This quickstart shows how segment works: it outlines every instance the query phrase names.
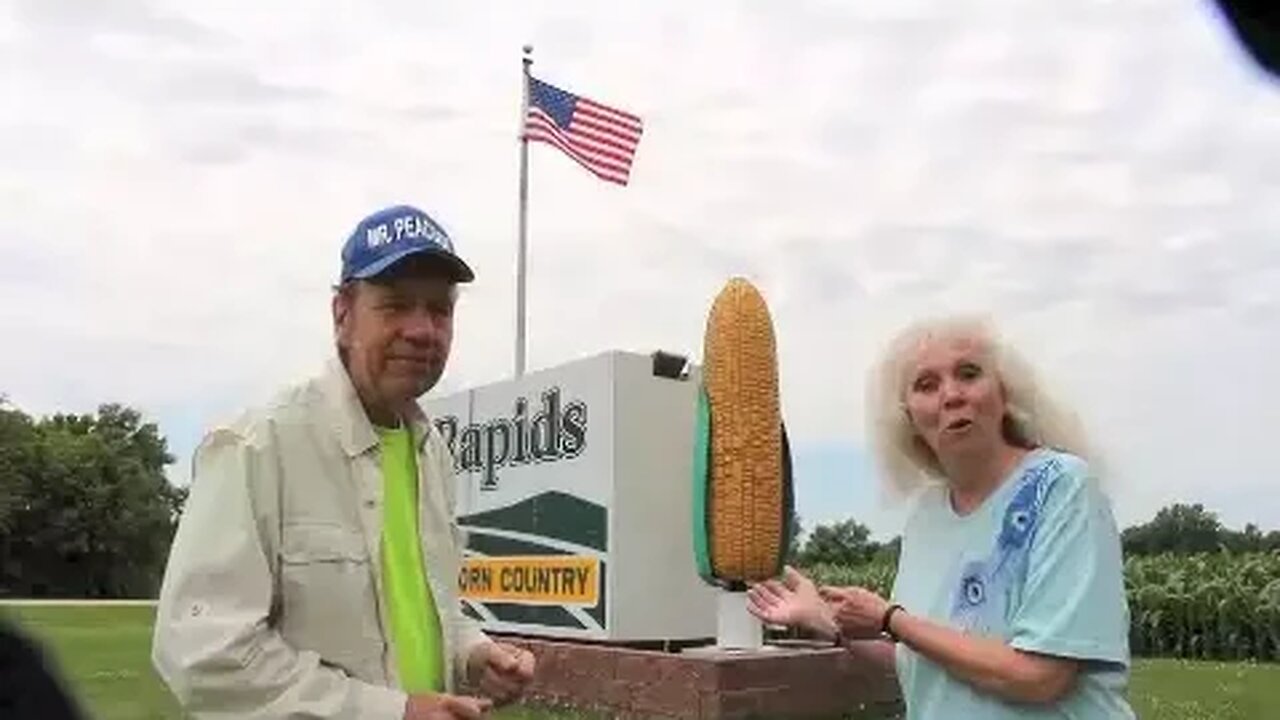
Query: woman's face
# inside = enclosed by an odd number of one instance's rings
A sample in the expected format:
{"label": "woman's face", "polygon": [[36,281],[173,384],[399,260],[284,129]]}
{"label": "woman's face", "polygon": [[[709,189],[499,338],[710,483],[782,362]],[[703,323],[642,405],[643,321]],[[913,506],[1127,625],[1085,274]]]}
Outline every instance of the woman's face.
{"label": "woman's face", "polygon": [[940,459],[962,453],[995,449],[1002,441],[1002,424],[1006,409],[1003,389],[987,355],[976,341],[964,338],[926,339],[916,350],[908,365],[904,398],[907,411],[916,433]]}

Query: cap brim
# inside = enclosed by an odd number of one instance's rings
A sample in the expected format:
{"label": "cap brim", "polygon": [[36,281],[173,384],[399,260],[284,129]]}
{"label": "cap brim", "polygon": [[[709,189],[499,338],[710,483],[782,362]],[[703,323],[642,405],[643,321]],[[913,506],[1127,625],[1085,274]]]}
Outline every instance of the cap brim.
{"label": "cap brim", "polygon": [[441,267],[446,270],[451,280],[460,283],[466,283],[474,280],[474,273],[468,265],[459,257],[443,249],[421,248],[407,248],[399,252],[384,257],[364,268],[350,274],[346,279],[370,279],[386,272],[405,259],[418,256],[430,257],[441,261]]}

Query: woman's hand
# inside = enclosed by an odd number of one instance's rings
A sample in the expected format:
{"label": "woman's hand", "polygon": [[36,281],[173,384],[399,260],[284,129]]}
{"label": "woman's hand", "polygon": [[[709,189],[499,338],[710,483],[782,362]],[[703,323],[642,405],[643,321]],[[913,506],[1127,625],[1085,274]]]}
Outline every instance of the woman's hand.
{"label": "woman's hand", "polygon": [[784,568],[783,581],[769,580],[753,585],[747,593],[748,611],[766,623],[807,629],[829,638],[835,637],[837,628],[831,609],[823,599],[814,583],[791,566]]}
{"label": "woman's hand", "polygon": [[851,639],[872,638],[881,635],[883,618],[890,605],[887,601],[872,591],[859,587],[824,587],[819,590],[819,596],[829,607],[834,620],[844,636]]}

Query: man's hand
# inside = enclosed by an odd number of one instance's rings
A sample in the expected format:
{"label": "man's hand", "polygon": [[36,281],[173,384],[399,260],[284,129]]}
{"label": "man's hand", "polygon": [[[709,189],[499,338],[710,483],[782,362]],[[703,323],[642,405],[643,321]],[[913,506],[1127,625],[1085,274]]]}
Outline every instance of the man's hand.
{"label": "man's hand", "polygon": [[801,627],[825,636],[834,636],[837,629],[831,609],[827,606],[813,582],[794,568],[787,565],[781,581],[771,579],[752,586],[747,593],[748,611],[764,622],[791,627]]}
{"label": "man's hand", "polygon": [[522,693],[534,677],[535,661],[534,655],[526,650],[504,643],[490,642],[479,645],[473,652],[468,664],[469,678],[482,694],[501,704],[512,701]]}
{"label": "man's hand", "polygon": [[490,699],[446,694],[417,694],[410,696],[405,709],[404,720],[480,720],[486,717],[492,706]]}

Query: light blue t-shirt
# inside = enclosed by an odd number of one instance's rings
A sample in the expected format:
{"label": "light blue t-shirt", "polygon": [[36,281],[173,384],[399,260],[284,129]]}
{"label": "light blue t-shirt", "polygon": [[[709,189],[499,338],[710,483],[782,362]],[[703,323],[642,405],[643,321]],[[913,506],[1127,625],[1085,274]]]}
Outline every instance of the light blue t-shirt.
{"label": "light blue t-shirt", "polygon": [[1083,460],[1065,453],[1041,448],[1028,454],[1003,484],[981,506],[963,517],[954,512],[946,488],[933,486],[923,492],[905,528],[893,596],[908,612],[970,633],[1000,638],[1021,650],[1087,660],[1073,691],[1053,705],[1039,706],[1012,703],[986,693],[947,673],[943,668],[900,644],[895,659],[909,720],[987,720],[1041,718],[1102,719],[1135,717],[1126,699],[1129,667],[1129,615],[1124,586],[1120,537],[1109,504]]}

